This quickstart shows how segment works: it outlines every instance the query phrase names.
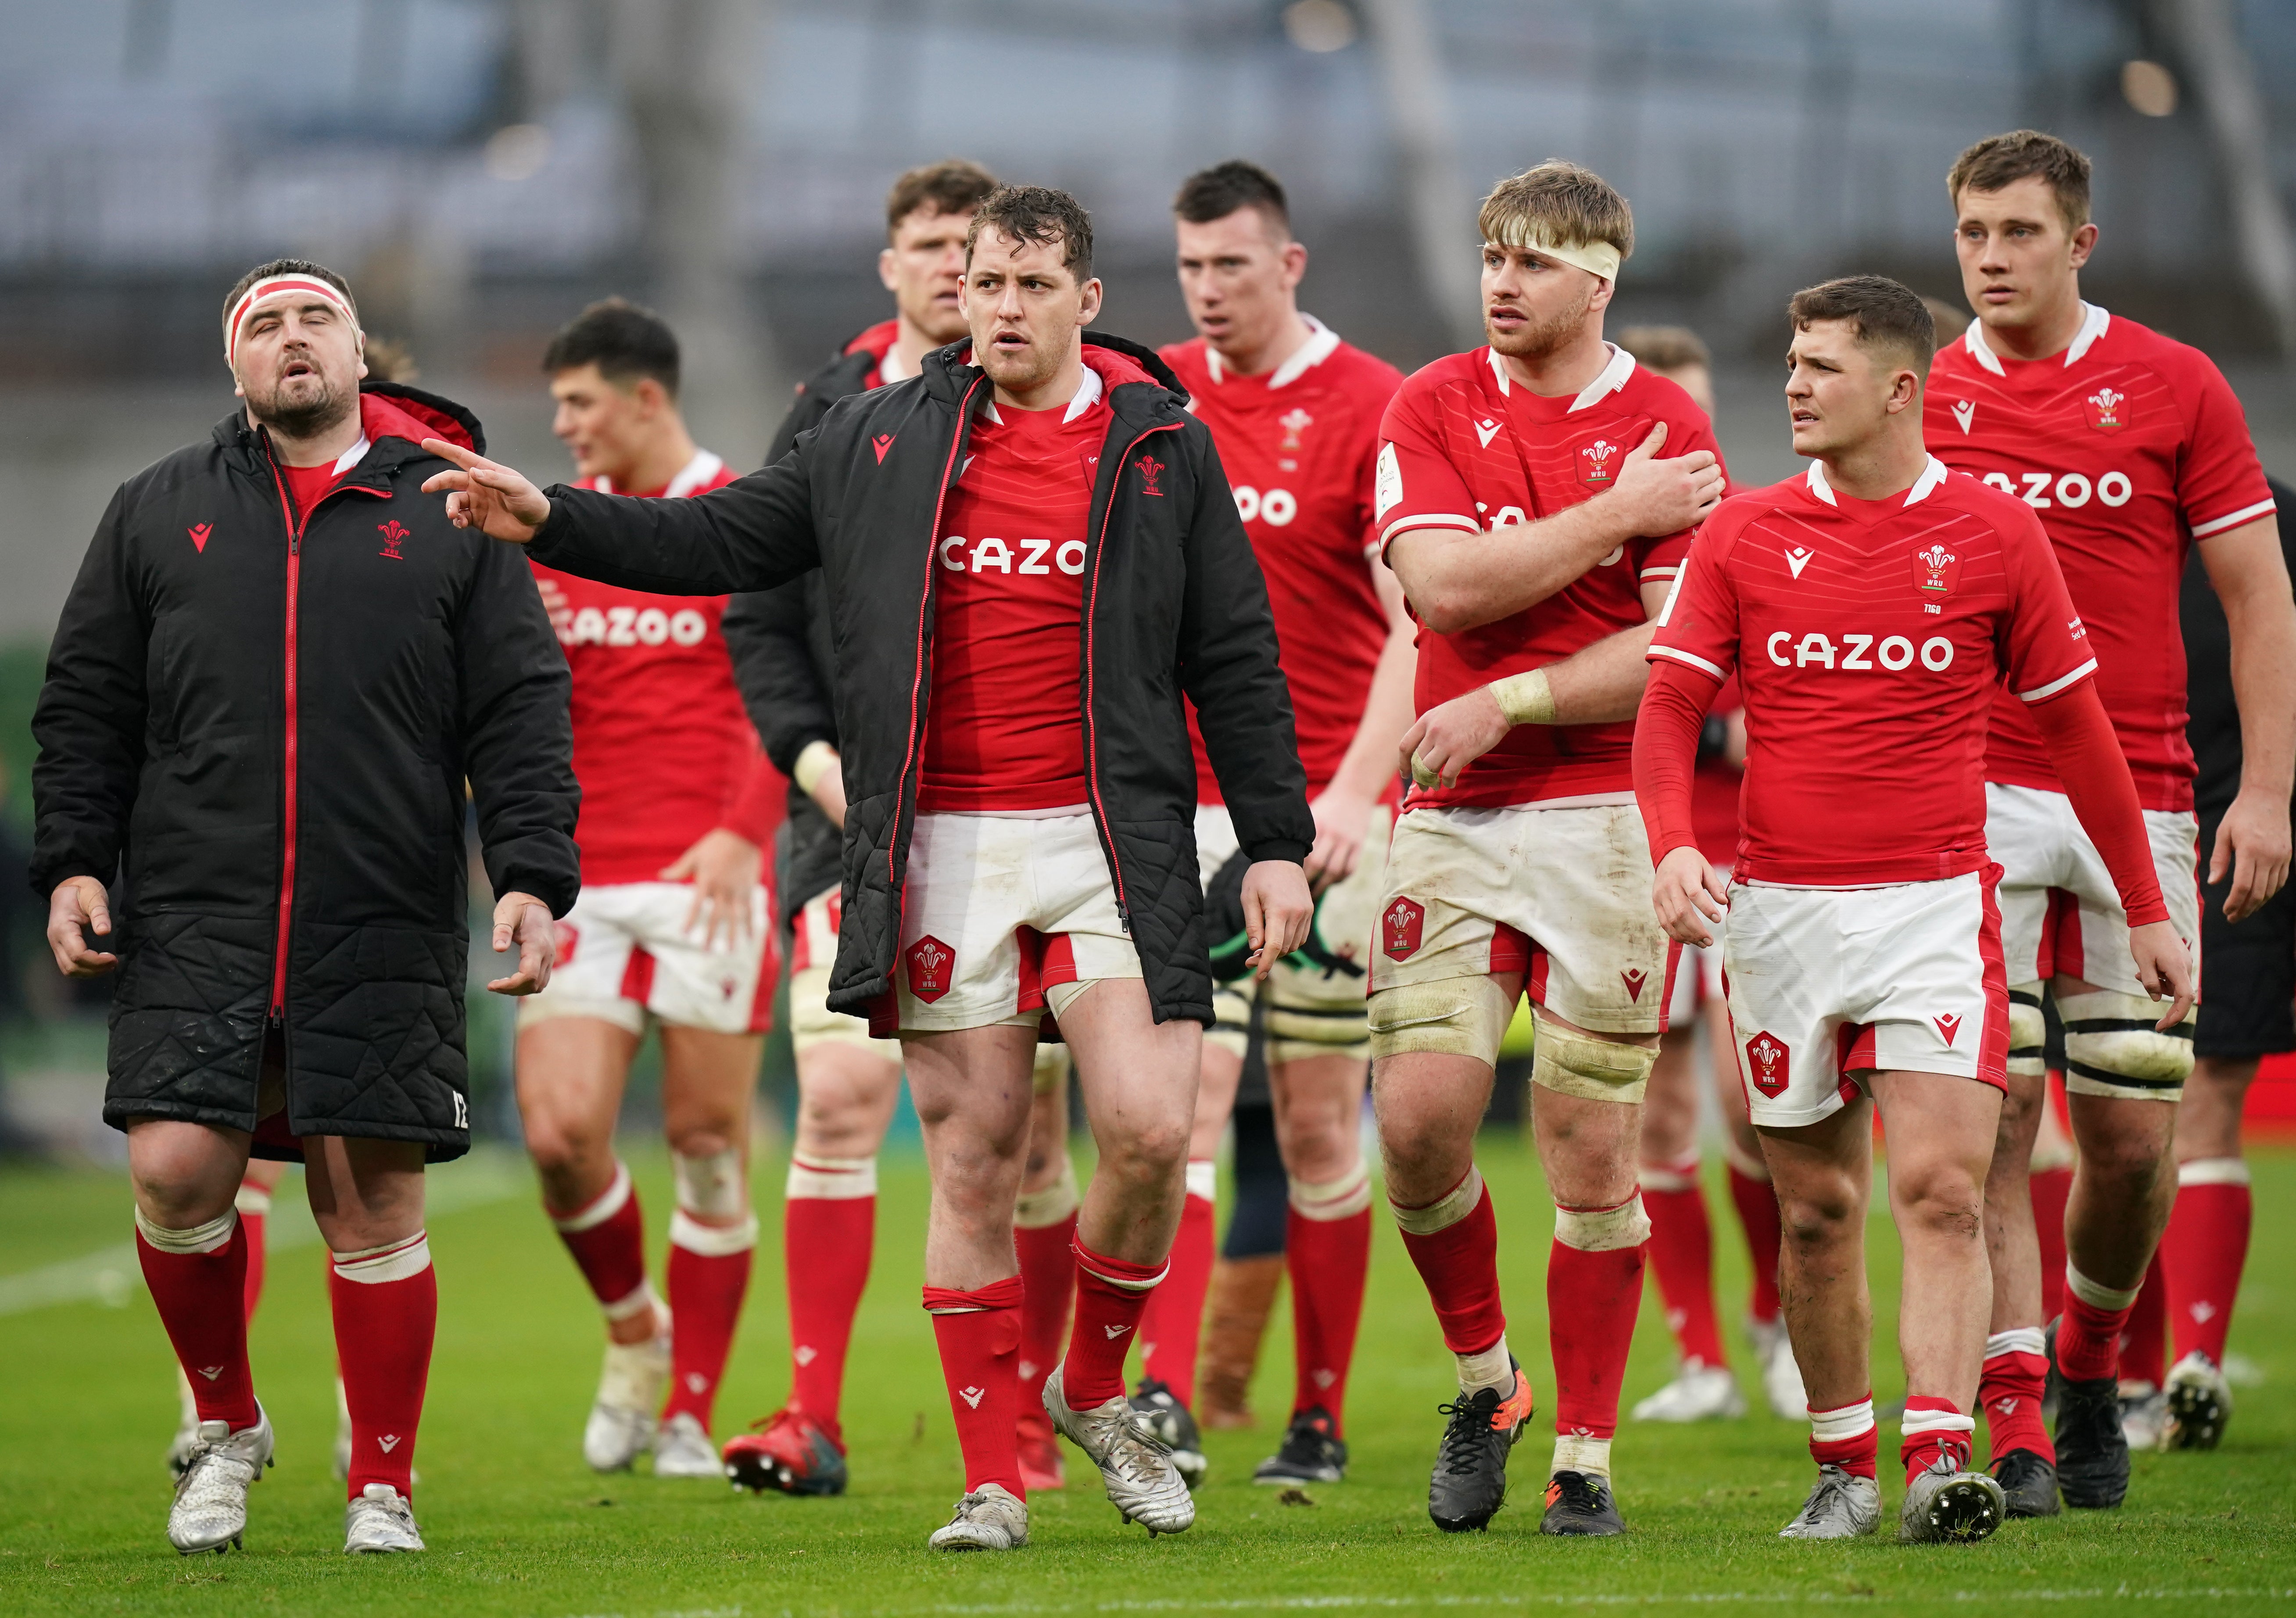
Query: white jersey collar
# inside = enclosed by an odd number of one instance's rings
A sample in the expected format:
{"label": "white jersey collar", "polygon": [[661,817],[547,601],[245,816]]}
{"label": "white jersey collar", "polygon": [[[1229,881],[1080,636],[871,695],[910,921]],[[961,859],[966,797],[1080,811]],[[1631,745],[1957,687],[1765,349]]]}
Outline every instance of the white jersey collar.
{"label": "white jersey collar", "polygon": [[358,440],[333,464],[332,474],[339,479],[357,467],[372,447],[370,439],[363,431]]}
{"label": "white jersey collar", "polygon": [[[1603,371],[1574,398],[1568,410],[1571,413],[1587,408],[1625,386],[1636,366],[1633,356],[1625,349],[1605,341],[1611,356]],[[1502,398],[1511,394],[1511,381],[1502,357],[1496,349],[1487,348],[1486,356]]]}
{"label": "white jersey collar", "polygon": [[[664,489],[662,497],[684,497],[717,475],[725,466],[721,458],[705,449],[698,451]],[[601,474],[593,480],[592,487],[599,492],[617,493],[610,477]]]}
{"label": "white jersey collar", "polygon": [[[1268,377],[1267,386],[1272,390],[1290,384],[1330,357],[1341,343],[1339,335],[1310,314],[1301,313],[1300,317],[1310,330],[1311,336]],[[1204,350],[1210,381],[1217,386],[1224,382],[1226,366],[1218,350],[1207,341]]]}
{"label": "white jersey collar", "polygon": [[[1934,456],[1931,456],[1921,476],[1904,496],[1900,505],[1908,507],[1924,499],[1944,481],[1948,474],[1948,468]],[[1838,501],[1824,473],[1823,462],[1813,458],[1806,474],[1807,488],[1814,497],[1831,506],[1838,506]]]}
{"label": "white jersey collar", "polygon": [[[1083,379],[1077,392],[1070,403],[1062,418],[1064,425],[1074,421],[1101,400],[1106,390],[1098,372],[1088,363],[1083,365]],[[990,422],[1004,424],[993,396],[984,405],[984,414]]]}
{"label": "white jersey collar", "polygon": [[[2068,368],[2077,363],[2106,333],[2111,319],[2108,310],[2083,300],[2083,321],[2073,341],[2064,352],[2063,364]],[[2005,374],[2003,365],[1985,341],[1983,322],[1972,320],[1962,340],[1967,351],[1981,366],[1997,375]]]}

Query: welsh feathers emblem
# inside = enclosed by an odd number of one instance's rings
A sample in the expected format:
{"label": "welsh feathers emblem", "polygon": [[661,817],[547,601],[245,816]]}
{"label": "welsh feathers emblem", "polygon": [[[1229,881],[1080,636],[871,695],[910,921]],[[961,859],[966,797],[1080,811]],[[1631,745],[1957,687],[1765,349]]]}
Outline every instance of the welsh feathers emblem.
{"label": "welsh feathers emblem", "polygon": [[376,526],[383,539],[385,547],[377,554],[386,559],[403,560],[401,546],[405,539],[410,536],[411,531],[394,519]]}
{"label": "welsh feathers emblem", "polygon": [[946,995],[952,984],[955,953],[947,945],[928,934],[911,946],[906,952],[910,991],[915,998],[931,1004]]}
{"label": "welsh feathers emblem", "polygon": [[1381,919],[1382,947],[1391,958],[1403,961],[1417,952],[1422,944],[1424,917],[1423,907],[1406,897],[1398,897],[1385,908]]}
{"label": "welsh feathers emblem", "polygon": [[1939,542],[1932,541],[1915,548],[1912,557],[1912,579],[1918,593],[1932,599],[1941,599],[1951,592],[1957,579],[1960,557]]}
{"label": "welsh feathers emblem", "polygon": [[1787,1045],[1766,1031],[1751,1038],[1745,1044],[1748,1070],[1755,1088],[1767,1096],[1775,1097],[1784,1090],[1789,1082],[1791,1054]]}
{"label": "welsh feathers emblem", "polygon": [[1142,492],[1144,496],[1160,497],[1165,493],[1159,486],[1159,479],[1166,465],[1149,455],[1143,455],[1136,464],[1142,476]]}
{"label": "welsh feathers emblem", "polygon": [[2128,395],[2107,385],[2087,398],[2088,424],[2095,430],[2109,434],[2118,432],[2128,423]]}
{"label": "welsh feathers emblem", "polygon": [[1301,434],[1307,427],[1312,424],[1314,418],[1305,408],[1295,407],[1278,418],[1278,424],[1283,428],[1284,434],[1280,446],[1281,452],[1296,452],[1301,448]]}
{"label": "welsh feathers emblem", "polygon": [[1614,480],[1617,466],[1620,463],[1621,445],[1599,438],[1579,448],[1578,454],[1579,480],[1585,485],[1599,489],[1609,487]]}

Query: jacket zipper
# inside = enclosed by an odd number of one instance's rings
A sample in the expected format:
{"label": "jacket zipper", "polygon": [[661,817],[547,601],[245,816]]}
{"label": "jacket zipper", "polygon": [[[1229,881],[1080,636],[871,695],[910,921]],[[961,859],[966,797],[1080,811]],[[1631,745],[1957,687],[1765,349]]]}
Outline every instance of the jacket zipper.
{"label": "jacket zipper", "polygon": [[1085,667],[1082,705],[1089,758],[1087,785],[1113,881],[1118,915],[1128,937],[1130,931],[1129,913],[1120,861],[1101,792],[1095,705],[1097,661],[1095,645],[1097,591],[1101,563],[1124,462],[1150,436],[1178,430],[1177,424],[1146,428],[1129,440],[1116,459],[1107,505],[1103,507],[1093,555],[1093,566],[1083,612]]}

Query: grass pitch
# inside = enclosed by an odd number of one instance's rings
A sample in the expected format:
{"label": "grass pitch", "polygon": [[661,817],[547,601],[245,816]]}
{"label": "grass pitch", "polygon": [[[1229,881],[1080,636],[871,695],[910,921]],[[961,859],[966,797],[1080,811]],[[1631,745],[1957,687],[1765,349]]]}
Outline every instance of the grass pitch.
{"label": "grass pitch", "polygon": [[[963,1488],[956,1448],[918,1290],[925,1175],[914,1158],[885,1164],[877,1267],[857,1331],[845,1415],[855,1484],[841,1500],[742,1498],[713,1484],[589,1474],[578,1447],[599,1356],[596,1316],[514,1165],[449,1164],[433,1182],[498,1190],[432,1220],[443,1307],[419,1465],[425,1556],[351,1560],[340,1554],[342,1491],[330,1474],[332,1346],[321,1262],[292,1178],[282,1190],[272,1278],[253,1332],[258,1381],[281,1436],[277,1466],[254,1492],[245,1554],[181,1559],[162,1537],[169,1489],[160,1458],[176,1416],[167,1342],[141,1288],[0,1316],[0,1611],[11,1613],[416,1613],[766,1618],[766,1614],[1537,1610],[1566,1606],[1938,1609],[1977,1603],[2178,1604],[2213,1612],[2289,1608],[2296,1583],[2296,1153],[2256,1156],[2257,1242],[2232,1346],[2259,1367],[2218,1452],[2140,1457],[2126,1508],[2015,1524],[1979,1547],[1805,1546],[1775,1539],[1809,1481],[1804,1427],[1760,1415],[1691,1428],[1627,1425],[1615,1451],[1629,1537],[1607,1542],[1542,1540],[1536,1532],[1546,1439],[1526,1439],[1513,1464],[1514,1498],[1487,1534],[1445,1537],[1425,1517],[1425,1485],[1450,1373],[1422,1291],[1390,1228],[1381,1228],[1350,1403],[1351,1479],[1291,1506],[1247,1481],[1289,1407],[1288,1323],[1276,1320],[1256,1396],[1260,1431],[1208,1435],[1213,1467],[1191,1533],[1154,1542],[1119,1524],[1088,1473],[1032,1503],[1032,1545],[1018,1556],[931,1556],[922,1545]],[[10,1275],[119,1247],[129,1230],[123,1177],[56,1171],[0,1178]],[[1481,1161],[1499,1207],[1513,1340],[1549,1401],[1542,1275],[1551,1219],[1534,1162],[1512,1138],[1489,1138]],[[776,1217],[780,1163],[756,1172],[767,1236],[719,1413],[720,1439],[779,1403],[787,1381]],[[1878,1399],[1902,1394],[1893,1349],[1896,1246],[1885,1218],[1874,1221]],[[1669,1344],[1652,1295],[1638,1331],[1627,1397],[1646,1394],[1669,1375]],[[1746,1262],[1725,1200],[1713,1198],[1725,1319],[1742,1305]],[[657,1244],[670,1201],[661,1158],[636,1162]],[[1884,1425],[1886,1525],[1895,1524],[1894,1426]]]}

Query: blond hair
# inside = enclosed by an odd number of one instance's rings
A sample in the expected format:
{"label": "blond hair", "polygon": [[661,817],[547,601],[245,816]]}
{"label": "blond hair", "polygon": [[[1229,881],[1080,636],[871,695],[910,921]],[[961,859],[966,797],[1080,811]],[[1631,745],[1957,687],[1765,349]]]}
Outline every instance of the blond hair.
{"label": "blond hair", "polygon": [[1541,251],[1554,245],[1572,247],[1601,242],[1613,248],[1620,262],[1633,251],[1634,230],[1631,209],[1623,197],[1593,171],[1562,160],[1551,160],[1500,182],[1482,201],[1478,222],[1483,239],[1500,245]]}

